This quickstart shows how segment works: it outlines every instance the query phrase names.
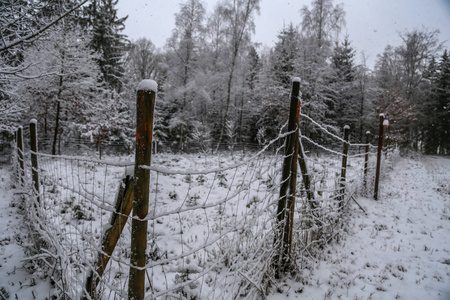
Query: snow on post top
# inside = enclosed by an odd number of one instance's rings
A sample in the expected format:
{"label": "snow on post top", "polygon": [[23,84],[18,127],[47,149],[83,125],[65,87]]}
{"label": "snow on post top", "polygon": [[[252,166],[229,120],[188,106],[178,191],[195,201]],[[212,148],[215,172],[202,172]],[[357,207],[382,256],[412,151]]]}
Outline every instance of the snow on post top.
{"label": "snow on post top", "polygon": [[389,126],[389,122],[387,119],[383,121],[383,126]]}
{"label": "snow on post top", "polygon": [[366,134],[370,134],[370,131],[366,131]]}
{"label": "snow on post top", "polygon": [[301,81],[300,77],[294,77],[292,80],[292,82],[301,82]]}
{"label": "snow on post top", "polygon": [[344,128],[344,130],[349,130],[350,128],[350,126],[349,125],[345,125]]}
{"label": "snow on post top", "polygon": [[148,79],[143,79],[139,84],[137,88],[138,92],[139,90],[144,91],[152,91],[156,93],[157,91],[157,84],[154,80]]}
{"label": "snow on post top", "polygon": [[381,113],[380,112],[379,117],[385,117],[385,114],[383,113]]}
{"label": "snow on post top", "polygon": [[28,122],[31,124],[33,124],[37,125],[37,120],[36,119],[32,119]]}

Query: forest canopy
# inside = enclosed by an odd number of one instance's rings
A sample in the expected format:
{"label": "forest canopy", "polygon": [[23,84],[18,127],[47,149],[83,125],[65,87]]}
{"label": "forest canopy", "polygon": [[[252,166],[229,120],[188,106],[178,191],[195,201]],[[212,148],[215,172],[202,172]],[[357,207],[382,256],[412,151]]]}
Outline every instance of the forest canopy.
{"label": "forest canopy", "polygon": [[[435,154],[449,154],[450,65],[448,52],[438,38],[439,30],[423,28],[400,32],[401,45],[386,45],[385,50],[379,54],[373,70],[357,58],[360,50],[353,47],[351,36],[345,35],[345,6],[330,0],[314,0],[299,11],[299,24],[287,24],[280,30],[274,46],[268,49],[251,40],[255,27],[254,18],[259,13],[261,0],[227,0],[219,2],[209,14],[201,0],[184,0],[175,16],[175,26],[163,49],[157,49],[149,36],[131,42],[123,33],[126,18],[117,17],[117,0],[61,0],[12,0],[0,2],[0,115],[2,132],[26,123],[28,118],[37,118],[43,149],[55,154],[74,150],[74,145],[117,145],[117,151],[133,151],[135,120],[135,88],[142,79],[151,78],[158,83],[154,139],[159,149],[178,152],[209,151],[239,147],[258,147],[277,136],[286,120],[291,78],[301,76],[302,111],[332,131],[340,134],[345,124],[351,126],[353,141],[363,141],[366,131],[376,132],[378,113],[384,113],[390,122],[388,141],[403,147]],[[302,133],[319,140],[320,134],[309,128],[302,128]]]}

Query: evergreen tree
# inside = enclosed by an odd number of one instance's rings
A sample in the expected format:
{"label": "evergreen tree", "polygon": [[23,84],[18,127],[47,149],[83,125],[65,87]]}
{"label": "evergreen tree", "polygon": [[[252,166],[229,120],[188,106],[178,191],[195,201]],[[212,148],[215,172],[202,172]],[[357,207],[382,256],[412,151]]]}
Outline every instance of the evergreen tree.
{"label": "evergreen tree", "polygon": [[448,154],[450,147],[450,60],[447,49],[445,50],[438,65],[437,65],[432,61],[426,73],[431,80],[431,84],[433,85],[433,92],[431,95],[430,100],[426,108],[424,135],[424,149],[426,153],[433,154]]}
{"label": "evergreen tree", "polygon": [[92,49],[99,55],[97,62],[102,73],[102,80],[108,83],[110,87],[120,93],[122,86],[122,79],[124,72],[123,61],[123,57],[127,47],[126,35],[121,34],[125,26],[124,24],[127,17],[118,18],[116,6],[119,0],[94,0],[86,8],[85,13],[86,17],[85,21],[86,25],[92,32],[92,40],[90,44]]}

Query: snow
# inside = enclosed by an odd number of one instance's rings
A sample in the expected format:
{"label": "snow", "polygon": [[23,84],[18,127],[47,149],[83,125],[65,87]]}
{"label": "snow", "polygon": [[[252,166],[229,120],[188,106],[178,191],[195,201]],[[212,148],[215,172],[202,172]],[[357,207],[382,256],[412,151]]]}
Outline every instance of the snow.
{"label": "snow", "polygon": [[350,128],[350,126],[349,125],[345,125],[344,128],[344,130],[349,130]]}
{"label": "snow", "polygon": [[389,126],[389,122],[387,119],[383,121],[383,126]]}
{"label": "snow", "polygon": [[9,167],[0,166],[0,226],[1,230],[0,235],[0,299],[41,299],[50,298],[51,294],[51,287],[49,279],[45,280],[42,273],[37,269],[36,271],[33,260],[25,260],[29,256],[25,253],[29,243],[28,237],[20,207],[22,202],[19,196],[13,195],[20,192],[12,187],[10,177],[12,172]]}
{"label": "snow", "polygon": [[301,81],[300,77],[294,77],[292,80],[292,82],[301,82]]}
{"label": "snow", "polygon": [[379,116],[379,117],[383,117],[384,119],[385,115],[384,113],[380,113]]}
{"label": "snow", "polygon": [[156,93],[157,91],[157,83],[153,80],[147,79],[143,79],[139,84],[137,88],[137,90],[148,91],[152,91]]}
{"label": "snow", "polygon": [[316,263],[314,268],[303,270],[304,284],[288,280],[279,285],[282,293],[270,295],[268,300],[293,299],[425,299],[450,299],[450,198],[450,159],[442,157],[420,157],[415,159],[401,158],[381,183],[381,196],[378,201],[368,198],[357,198],[358,203],[364,207],[367,216],[354,204],[349,218],[348,235],[343,237],[340,243],[331,245],[324,250],[326,256]]}
{"label": "snow", "polygon": [[[286,278],[270,288],[269,300],[304,299],[450,299],[450,228],[448,224],[450,217],[450,159],[443,157],[417,156],[397,159],[395,165],[387,166],[387,171],[381,182],[379,200],[360,197],[355,199],[365,210],[366,214],[353,202],[349,202],[349,212],[345,218],[347,233],[342,236],[339,243],[334,242],[325,248],[322,256],[294,278]],[[21,193],[12,187],[10,178],[11,170],[8,166],[0,166],[0,225],[3,230],[0,234],[0,292],[9,294],[11,299],[43,299],[52,295],[50,284],[38,271],[27,272],[27,268],[33,270],[33,266],[26,258],[27,244],[25,224],[19,208],[21,200],[15,193]],[[175,184],[180,181],[171,174],[159,177],[160,185],[152,185],[152,190],[159,189],[158,195],[170,195],[170,191],[179,196],[187,193],[184,189],[188,188],[189,194],[201,196],[209,191],[206,187],[213,184],[214,176],[186,176],[181,187]],[[174,255],[180,251],[176,236],[176,218],[168,216],[160,219],[162,223],[155,222],[151,232],[155,236],[166,237],[166,249],[174,249]],[[155,165],[163,164],[166,168],[197,169],[199,161],[188,155],[180,156],[176,159],[172,156],[155,156]],[[187,223],[183,239],[202,235],[204,216],[193,213],[196,206],[192,206],[182,218],[191,218]],[[161,199],[157,206],[162,208],[160,215],[174,208],[184,198]],[[196,261],[192,260],[182,268],[197,269]],[[156,284],[163,285],[163,279],[154,278]],[[119,169],[112,172],[111,176],[120,176]],[[224,159],[219,158],[219,167],[223,167]],[[116,189],[108,184],[108,188],[113,194]],[[231,174],[224,172],[225,178],[232,178]],[[174,277],[178,269],[167,274]],[[189,245],[195,248],[201,241]],[[98,171],[99,180],[104,173]],[[213,215],[207,217],[210,222]]]}
{"label": "snow", "polygon": [[33,118],[34,119],[32,119],[28,122],[31,124],[33,124],[37,125],[37,120]]}

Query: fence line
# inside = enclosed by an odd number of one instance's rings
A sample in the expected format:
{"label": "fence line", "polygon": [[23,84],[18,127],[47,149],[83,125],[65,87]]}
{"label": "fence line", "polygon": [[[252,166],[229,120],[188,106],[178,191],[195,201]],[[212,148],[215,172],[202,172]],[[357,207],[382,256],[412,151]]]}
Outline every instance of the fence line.
{"label": "fence line", "polygon": [[[40,260],[42,268],[51,270],[60,294],[70,299],[113,299],[130,297],[138,299],[180,298],[185,299],[226,299],[239,298],[258,299],[265,298],[275,278],[285,276],[292,271],[297,271],[321,256],[320,248],[341,233],[343,211],[354,193],[365,194],[370,189],[375,166],[373,148],[368,139],[365,144],[351,143],[351,134],[341,138],[295,108],[294,116],[302,118],[302,126],[316,126],[331,139],[343,145],[348,153],[321,144],[302,134],[297,125],[291,126],[259,151],[249,156],[234,155],[227,158],[229,164],[225,166],[221,158],[162,154],[154,156],[151,163],[91,159],[84,157],[44,154],[35,149],[14,151],[15,173],[19,183],[23,180],[23,188],[33,191],[33,196],[26,199],[29,208],[27,217],[42,238],[41,252],[33,258]],[[127,199],[134,200],[135,192],[126,193],[136,168],[149,172],[150,181],[147,194],[149,211],[139,215],[132,214],[122,207]],[[132,254],[130,246],[134,223],[146,222],[144,264],[138,265],[131,260]],[[105,238],[115,225],[120,227],[113,249],[105,247]],[[269,154],[267,149],[289,137],[298,153],[287,149],[285,143]],[[144,287],[132,285],[135,281],[129,275],[130,270],[143,273]],[[28,171],[38,171],[40,187],[34,186]],[[291,168],[281,177],[283,163],[289,162]],[[326,153],[307,153],[314,147],[322,149]],[[284,268],[276,267],[281,252]],[[289,181],[291,186],[281,194],[280,189]],[[287,232],[287,237],[279,240],[280,230]],[[37,157],[37,166],[29,160],[31,156]],[[284,211],[289,217],[276,219]],[[280,203],[284,196],[293,202]],[[296,175],[297,163],[300,163],[300,174]],[[298,99],[293,93],[292,104]],[[365,147],[364,153],[358,153],[361,147]]]}

